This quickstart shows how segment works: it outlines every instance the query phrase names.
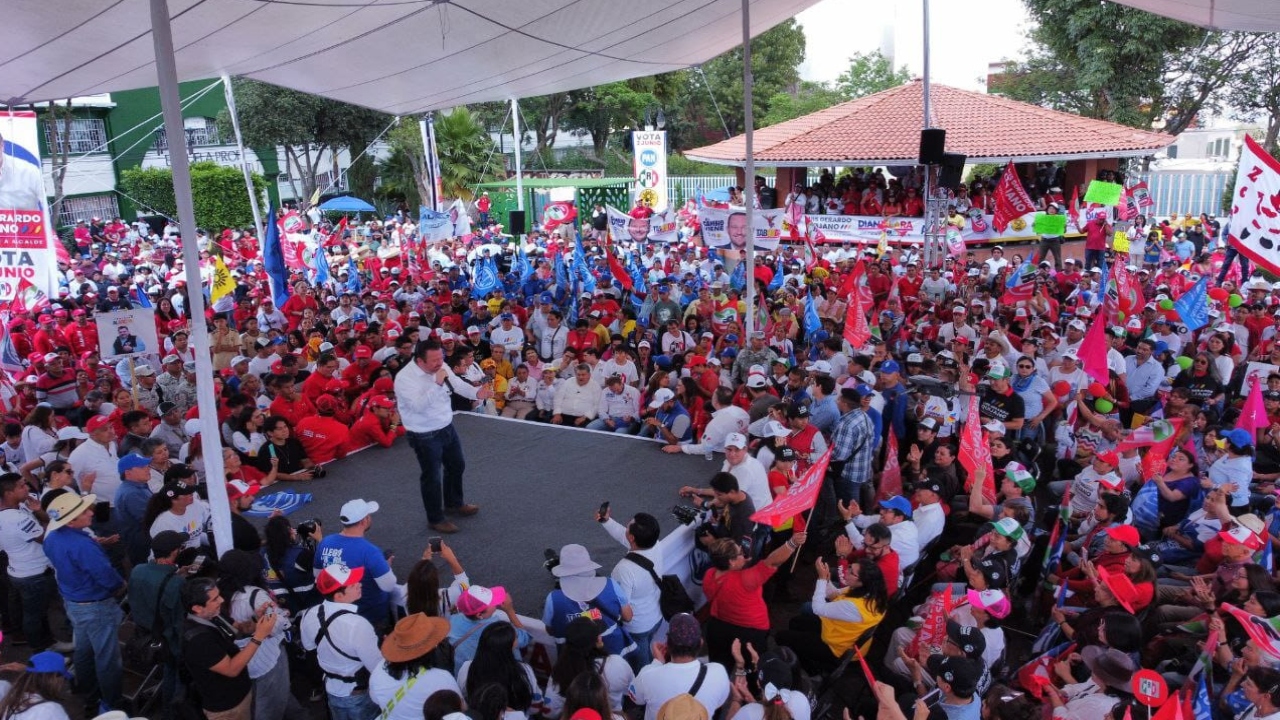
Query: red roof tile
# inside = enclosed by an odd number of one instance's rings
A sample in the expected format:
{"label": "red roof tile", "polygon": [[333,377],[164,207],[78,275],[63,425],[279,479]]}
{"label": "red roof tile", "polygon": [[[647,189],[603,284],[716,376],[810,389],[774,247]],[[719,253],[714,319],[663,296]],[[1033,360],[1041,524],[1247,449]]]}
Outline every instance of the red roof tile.
{"label": "red roof tile", "polygon": [[[1059,159],[1150,155],[1172,143],[1175,136],[1145,131],[1109,122],[1085,118],[1001,97],[933,84],[930,94],[935,127],[946,129],[946,151],[965,154],[970,162],[1014,160]],[[760,165],[885,164],[917,161],[922,120],[922,82],[917,81],[754,132],[754,157]],[[740,166],[746,154],[742,135],[685,153],[689,158]]]}

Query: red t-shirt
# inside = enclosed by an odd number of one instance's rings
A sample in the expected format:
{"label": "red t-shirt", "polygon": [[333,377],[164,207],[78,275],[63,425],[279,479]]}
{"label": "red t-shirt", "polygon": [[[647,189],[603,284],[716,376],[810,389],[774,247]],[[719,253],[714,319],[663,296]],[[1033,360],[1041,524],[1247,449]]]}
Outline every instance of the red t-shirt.
{"label": "red t-shirt", "polygon": [[769,613],[762,594],[763,585],[777,570],[761,562],[742,570],[722,572],[714,568],[709,569],[703,579],[703,589],[711,606],[711,616],[725,622],[743,627],[766,630],[770,628]]}
{"label": "red t-shirt", "polygon": [[316,463],[323,463],[345,455],[350,435],[350,428],[331,417],[312,415],[301,420],[296,427],[296,434],[310,459]]}

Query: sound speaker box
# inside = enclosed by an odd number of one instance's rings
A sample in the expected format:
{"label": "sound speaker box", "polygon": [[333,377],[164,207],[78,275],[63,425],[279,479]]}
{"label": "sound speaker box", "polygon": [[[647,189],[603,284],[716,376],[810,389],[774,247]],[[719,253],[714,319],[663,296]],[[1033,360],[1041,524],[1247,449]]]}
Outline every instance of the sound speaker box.
{"label": "sound speaker box", "polygon": [[507,228],[509,233],[517,236],[528,232],[526,217],[526,211],[522,210],[513,210],[509,212],[509,222]]}
{"label": "sound speaker box", "polygon": [[941,171],[939,179],[939,185],[944,188],[955,190],[961,181],[964,168],[967,159],[966,155],[954,153],[944,153],[941,165]]}
{"label": "sound speaker box", "polygon": [[937,165],[942,163],[944,158],[945,139],[946,133],[945,129],[932,128],[921,130],[919,150],[919,163],[925,165]]}

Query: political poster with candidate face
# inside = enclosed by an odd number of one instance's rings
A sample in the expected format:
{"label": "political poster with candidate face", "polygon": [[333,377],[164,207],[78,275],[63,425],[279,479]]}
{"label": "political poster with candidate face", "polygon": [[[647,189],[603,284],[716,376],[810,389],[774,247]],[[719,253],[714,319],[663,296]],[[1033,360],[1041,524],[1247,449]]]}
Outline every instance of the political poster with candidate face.
{"label": "political poster with candidate face", "polygon": [[48,214],[47,199],[37,137],[38,127],[35,113],[28,111],[0,111],[0,141],[3,149],[0,153],[0,302],[7,302],[13,298],[23,280],[42,290],[50,297],[56,297],[57,282],[56,278],[57,240]]}
{"label": "political poster with candidate face", "polygon": [[[705,207],[699,211],[699,216],[704,244],[710,247],[731,249],[741,251],[746,249],[747,241],[747,225],[745,209],[734,207],[725,209]],[[782,209],[754,210],[755,237],[754,244],[756,250],[775,250],[785,234],[790,232],[785,227],[785,211]]]}
{"label": "political poster with candidate face", "polygon": [[679,240],[678,221],[675,213],[670,210],[654,213],[649,218],[634,217],[611,206],[606,206],[606,210],[610,235],[614,243],[625,243],[629,241],[639,247],[647,242],[672,243]]}
{"label": "political poster with candidate face", "polygon": [[113,363],[126,358],[161,353],[162,349],[158,341],[154,317],[154,308],[136,308],[129,310],[125,310],[95,315],[101,351],[101,358],[104,363]]}

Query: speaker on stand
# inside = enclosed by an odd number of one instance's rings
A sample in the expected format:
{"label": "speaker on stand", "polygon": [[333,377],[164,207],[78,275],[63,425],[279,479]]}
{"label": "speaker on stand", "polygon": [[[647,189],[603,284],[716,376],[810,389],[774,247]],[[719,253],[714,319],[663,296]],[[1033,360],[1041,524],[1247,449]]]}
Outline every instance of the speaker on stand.
{"label": "speaker on stand", "polygon": [[938,165],[944,162],[946,130],[938,128],[930,128],[921,130],[918,162],[922,165]]}
{"label": "speaker on stand", "polygon": [[955,190],[961,181],[964,168],[967,159],[967,155],[952,153],[944,153],[939,180],[939,187],[945,188],[949,190]]}
{"label": "speaker on stand", "polygon": [[511,210],[509,213],[509,222],[506,230],[511,234],[517,237],[528,232],[526,221],[526,211],[522,210]]}

